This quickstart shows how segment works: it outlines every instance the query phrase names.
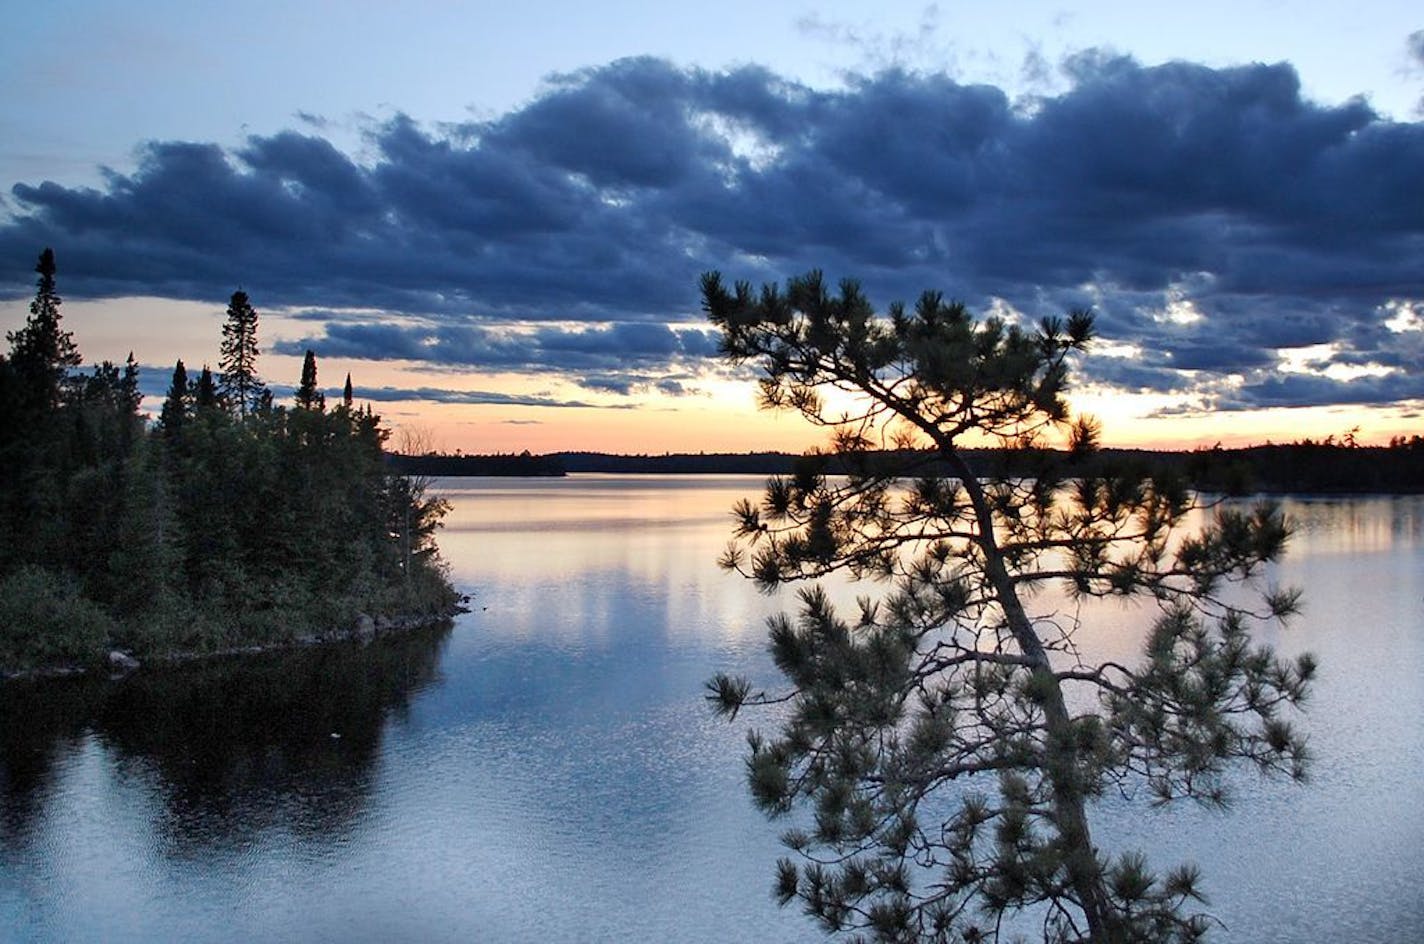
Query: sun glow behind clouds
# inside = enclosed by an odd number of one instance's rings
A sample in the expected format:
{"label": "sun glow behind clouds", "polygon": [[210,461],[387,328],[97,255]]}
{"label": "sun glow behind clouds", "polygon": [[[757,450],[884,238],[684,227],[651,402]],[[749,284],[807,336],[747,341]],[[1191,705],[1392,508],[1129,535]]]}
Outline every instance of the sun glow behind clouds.
{"label": "sun glow behind clouds", "polygon": [[1384,322],[1385,327],[1395,333],[1415,332],[1424,331],[1424,301],[1395,299],[1390,301],[1383,306],[1384,310],[1390,313],[1391,317]]}
{"label": "sun glow behind clouds", "polygon": [[1277,366],[1282,373],[1319,376],[1339,381],[1346,382],[1363,377],[1382,377],[1392,375],[1398,368],[1374,362],[1356,363],[1344,363],[1336,360],[1343,352],[1343,347],[1338,342],[1291,349],[1281,349],[1277,351],[1280,360]]}
{"label": "sun glow behind clouds", "polygon": [[[1328,404],[1354,410],[1368,433],[1424,404],[1424,302],[1391,296],[1418,282],[1408,263],[1420,232],[1408,167],[1420,164],[1418,125],[1385,121],[1362,100],[1317,96],[1291,53],[1266,54],[1281,32],[1247,38],[1248,51],[1202,66],[1158,12],[1121,11],[1176,48],[1135,60],[1095,49],[1031,49],[1043,74],[1010,81],[1017,59],[974,79],[968,60],[951,66],[950,20],[987,13],[915,11],[899,27],[923,43],[892,43],[894,7],[863,23],[848,7],[801,21],[804,35],[842,52],[833,82],[796,69],[757,53],[735,28],[736,62],[647,58],[622,34],[616,56],[587,46],[615,14],[576,16],[578,56],[530,98],[529,87],[458,122],[419,99],[397,98],[383,115],[344,119],[360,147],[320,113],[232,138],[188,124],[180,135],[129,128],[124,134],[155,139],[90,189],[28,176],[10,190],[17,216],[1,229],[23,294],[34,249],[52,243],[61,254],[61,290],[69,299],[163,293],[210,302],[72,302],[70,319],[88,361],[123,359],[131,347],[146,366],[213,362],[225,296],[240,279],[262,311],[263,377],[291,386],[306,346],[317,352],[328,388],[350,369],[357,384],[403,415],[439,414],[509,430],[562,429],[566,445],[585,442],[592,427],[629,432],[629,414],[682,417],[681,424],[651,420],[674,449],[701,449],[714,412],[753,449],[781,443],[750,440],[796,423],[762,424],[751,385],[732,381],[696,311],[696,274],[717,267],[730,279],[777,280],[813,268],[864,279],[877,306],[931,287],[1030,331],[1040,318],[1092,305],[1104,340],[1074,369],[1084,397],[1104,396],[1126,423],[1231,409],[1234,429],[1248,410]],[[1335,413],[1272,412],[1276,439],[1309,432],[1302,419]],[[4,328],[24,323],[24,301],[0,309]],[[761,6],[733,3],[743,14],[765,20]],[[1049,32],[1057,43],[1073,28],[1065,19]],[[112,318],[95,317],[84,305],[111,306]],[[976,29],[952,31],[996,46]],[[1232,8],[1233,23],[1261,14]]]}

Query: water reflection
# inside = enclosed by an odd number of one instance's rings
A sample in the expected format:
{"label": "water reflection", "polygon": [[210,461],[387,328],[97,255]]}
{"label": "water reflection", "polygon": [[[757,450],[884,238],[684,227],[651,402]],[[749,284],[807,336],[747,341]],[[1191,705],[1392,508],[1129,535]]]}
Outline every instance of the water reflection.
{"label": "water reflection", "polygon": [[[716,668],[746,674],[761,686],[777,682],[765,645],[764,617],[795,604],[790,592],[768,598],[713,563],[730,534],[734,501],[759,493],[759,477],[628,478],[582,476],[559,481],[439,480],[455,507],[441,542],[460,590],[475,594],[475,608],[449,631],[391,639],[381,644],[219,664],[107,684],[0,687],[0,938],[28,941],[472,941],[822,941],[801,914],[777,909],[770,895],[779,831],[753,809],[743,783],[744,728],[767,717],[713,721],[701,699],[701,684]],[[1238,808],[1226,816],[1105,799],[1099,838],[1108,849],[1144,848],[1154,865],[1199,861],[1228,943],[1422,940],[1424,903],[1415,880],[1424,846],[1424,681],[1424,500],[1289,501],[1302,531],[1270,581],[1307,586],[1307,614],[1293,627],[1267,634],[1284,652],[1317,651],[1323,671],[1307,724],[1319,761],[1313,785],[1243,782]],[[1083,610],[1045,590],[1035,611],[1083,618],[1080,641],[1090,658],[1140,650],[1144,613],[1113,600]],[[846,600],[876,588],[836,586]]]}
{"label": "water reflection", "polygon": [[1424,512],[1417,496],[1358,498],[1293,498],[1284,502],[1284,509],[1295,524],[1300,538],[1309,536],[1308,547],[1313,553],[1377,553],[1424,544]]}
{"label": "water reflection", "polygon": [[164,851],[176,855],[238,847],[269,830],[280,829],[300,839],[338,842],[363,813],[388,719],[406,712],[413,696],[433,681],[450,625],[381,639],[367,646],[348,644],[164,670],[143,671],[120,681],[81,679],[0,686],[0,841],[21,844],[32,832],[44,804],[62,794],[65,765],[75,757],[98,750],[121,781],[143,785],[151,801],[152,826]]}

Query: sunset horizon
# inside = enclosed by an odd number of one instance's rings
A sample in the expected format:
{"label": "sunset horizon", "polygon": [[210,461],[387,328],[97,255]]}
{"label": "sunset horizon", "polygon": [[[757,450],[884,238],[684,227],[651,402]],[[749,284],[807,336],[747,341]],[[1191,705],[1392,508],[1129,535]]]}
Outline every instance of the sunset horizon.
{"label": "sunset horizon", "polygon": [[[330,392],[350,373],[358,393],[406,439],[461,453],[797,451],[824,444],[819,430],[758,410],[750,371],[724,362],[697,300],[700,273],[776,284],[812,269],[861,282],[879,311],[928,289],[1024,327],[1084,307],[1096,314],[1099,340],[1073,366],[1072,408],[1100,419],[1106,445],[1167,450],[1346,437],[1374,445],[1424,429],[1424,288],[1418,263],[1424,228],[1416,171],[1424,164],[1424,30],[1384,4],[1367,18],[1322,7],[1288,30],[1268,6],[1203,4],[1194,14],[1026,5],[1015,24],[970,11],[896,4],[867,21],[849,4],[827,3],[778,18],[751,4],[731,4],[725,26],[765,25],[755,41],[692,31],[678,8],[636,19],[616,5],[605,24],[571,17],[549,26],[528,10],[466,23],[453,10],[428,11],[405,44],[381,47],[391,24],[373,10],[329,21],[304,16],[262,35],[265,7],[203,25],[140,12],[121,24],[96,4],[87,18],[33,12],[5,49],[15,99],[1,108],[0,184],[0,328],[24,325],[39,251],[54,248],[65,320],[88,364],[137,357],[146,412],[156,413],[176,361],[215,364],[226,297],[241,287],[260,313],[261,374],[278,392],[293,389],[309,349]],[[60,45],[95,49],[117,30],[138,48],[187,50],[171,59],[134,57],[118,84],[80,55],[52,64]],[[242,30],[267,72],[238,79],[197,60],[225,27]],[[371,75],[341,72],[324,29],[367,60]],[[454,40],[462,26],[493,55],[480,60]]]}
{"label": "sunset horizon", "polygon": [[0,937],[37,944],[187,942],[969,942],[1071,944],[1423,943],[1424,583],[1424,14],[1396,0],[952,3],[929,0],[390,2],[69,0],[12,9],[0,40],[0,748]]}

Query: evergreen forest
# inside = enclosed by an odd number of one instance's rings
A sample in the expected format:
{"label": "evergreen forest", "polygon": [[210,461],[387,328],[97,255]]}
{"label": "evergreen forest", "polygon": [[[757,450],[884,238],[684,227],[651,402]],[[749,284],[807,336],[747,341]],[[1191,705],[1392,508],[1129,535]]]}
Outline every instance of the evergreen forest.
{"label": "evergreen forest", "polygon": [[317,383],[317,358],[308,351],[294,402],[279,405],[257,373],[258,315],[243,291],[232,294],[215,372],[205,365],[193,378],[180,359],[156,423],[140,411],[139,366],[132,353],[123,366],[106,361],[85,370],[77,342],[62,324],[54,253],[47,249],[39,256],[37,290],[25,325],[7,334],[8,353],[0,355],[0,639],[0,674],[37,668],[95,666],[117,649],[143,659],[281,646],[398,621],[430,621],[451,613],[458,603],[433,540],[446,504],[426,492],[424,480],[392,473],[382,450],[389,433],[369,407],[355,406],[349,376],[342,401],[329,408]]}

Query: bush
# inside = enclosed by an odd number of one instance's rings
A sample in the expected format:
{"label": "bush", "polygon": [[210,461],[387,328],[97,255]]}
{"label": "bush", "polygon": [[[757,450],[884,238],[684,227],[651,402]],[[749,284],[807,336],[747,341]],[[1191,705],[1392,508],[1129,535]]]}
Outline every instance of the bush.
{"label": "bush", "polygon": [[26,566],[0,581],[0,667],[10,670],[50,666],[93,664],[101,659],[114,629],[113,621],[98,605],[77,593],[71,581],[62,576],[36,566]]}

